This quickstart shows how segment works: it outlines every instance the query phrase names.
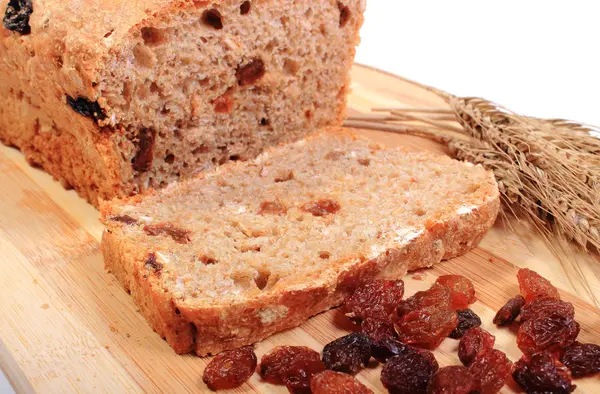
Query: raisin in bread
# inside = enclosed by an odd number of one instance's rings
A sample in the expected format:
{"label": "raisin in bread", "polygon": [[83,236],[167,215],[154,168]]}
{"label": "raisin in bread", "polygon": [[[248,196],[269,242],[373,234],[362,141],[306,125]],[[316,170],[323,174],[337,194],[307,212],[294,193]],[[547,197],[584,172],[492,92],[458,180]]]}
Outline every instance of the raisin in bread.
{"label": "raisin in bread", "polygon": [[66,5],[64,1],[0,0],[0,9],[4,14],[0,35],[0,140],[23,151],[29,161],[40,166],[94,204],[101,198],[124,196],[161,186],[228,160],[252,158],[267,146],[296,139],[324,125],[340,124],[345,114],[345,99],[349,84],[349,75],[366,0],[285,1],[247,0],[161,0],[139,1],[111,0],[73,0]]}
{"label": "raisin in bread", "polygon": [[332,128],[296,142],[266,151],[252,161],[231,163],[197,177],[148,194],[102,204],[102,219],[107,228],[101,241],[106,265],[131,293],[143,314],[154,328],[179,353],[195,350],[197,354],[204,355],[252,343],[278,331],[301,324],[310,316],[339,304],[345,295],[363,280],[376,277],[397,278],[409,270],[427,266],[463,253],[475,245],[494,221],[499,207],[499,194],[493,175],[480,167],[425,153],[411,153],[398,149],[385,149],[344,129]]}

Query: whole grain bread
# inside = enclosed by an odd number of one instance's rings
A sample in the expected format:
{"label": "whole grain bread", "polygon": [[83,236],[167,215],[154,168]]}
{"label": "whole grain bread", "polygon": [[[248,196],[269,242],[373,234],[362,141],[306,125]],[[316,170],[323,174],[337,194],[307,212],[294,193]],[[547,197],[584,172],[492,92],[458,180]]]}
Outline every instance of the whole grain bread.
{"label": "whole grain bread", "polygon": [[199,355],[212,354],[258,341],[278,331],[298,325],[313,315],[339,304],[345,295],[359,283],[370,278],[397,278],[411,270],[457,256],[475,246],[495,220],[499,205],[499,194],[493,175],[480,167],[425,153],[410,153],[400,149],[385,149],[344,129],[331,128],[296,142],[266,151],[253,161],[231,163],[187,181],[148,194],[102,204],[102,219],[107,228],[101,241],[106,265],[131,293],[141,312],[157,332],[180,354],[194,350]]}
{"label": "whole grain bread", "polygon": [[95,205],[99,199],[123,196],[162,186],[229,160],[252,158],[267,146],[297,139],[309,132],[325,125],[340,124],[345,114],[345,100],[349,85],[349,75],[366,0],[287,1],[283,0],[156,0],[136,1],[116,0],[30,1],[0,0],[0,11],[5,13],[0,31],[0,141],[21,149],[29,161],[41,167]]}

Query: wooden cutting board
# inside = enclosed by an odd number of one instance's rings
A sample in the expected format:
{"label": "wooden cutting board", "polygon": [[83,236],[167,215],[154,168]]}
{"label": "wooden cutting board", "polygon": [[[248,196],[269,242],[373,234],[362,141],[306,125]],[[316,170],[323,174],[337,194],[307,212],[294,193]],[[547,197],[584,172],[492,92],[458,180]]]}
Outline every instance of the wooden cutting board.
{"label": "wooden cutting board", "polygon": [[[208,360],[189,355],[178,356],[149,327],[137,311],[131,299],[112,276],[104,271],[99,245],[102,230],[97,211],[71,191],[66,191],[48,175],[27,165],[20,153],[13,149],[0,146],[0,317],[0,365],[18,392],[208,392],[200,378]],[[496,335],[496,347],[505,351],[514,362],[521,356],[515,342],[515,331],[509,328],[497,329],[491,322],[495,312],[507,299],[518,293],[516,273],[518,267],[529,267],[538,271],[560,288],[565,299],[575,304],[577,317],[582,327],[580,341],[600,343],[600,312],[597,308],[600,296],[600,261],[577,252],[564,253],[557,260],[542,240],[522,223],[499,221],[477,248],[465,255],[423,272],[424,280],[416,280],[411,273],[404,278],[408,295],[428,287],[438,275],[450,273],[462,274],[474,281],[479,301],[472,306],[484,321],[484,327]],[[351,110],[365,112],[374,106],[437,107],[444,104],[434,96],[394,76],[361,66],[353,68],[353,92],[349,100]],[[314,317],[300,327],[276,335],[255,346],[259,357],[275,345],[305,345],[320,351],[326,343],[348,332],[350,326],[339,312],[330,311]],[[365,131],[364,134],[388,145],[403,145],[410,149],[443,152],[436,144],[419,138]],[[448,338],[435,353],[441,365],[457,364],[457,341]],[[288,392],[285,388],[265,384],[255,375],[242,387],[234,392]],[[357,377],[376,392],[384,391],[379,379],[380,366],[369,366]],[[600,393],[600,381],[596,377],[576,381],[578,392]],[[516,388],[513,382],[503,390],[512,393]]]}

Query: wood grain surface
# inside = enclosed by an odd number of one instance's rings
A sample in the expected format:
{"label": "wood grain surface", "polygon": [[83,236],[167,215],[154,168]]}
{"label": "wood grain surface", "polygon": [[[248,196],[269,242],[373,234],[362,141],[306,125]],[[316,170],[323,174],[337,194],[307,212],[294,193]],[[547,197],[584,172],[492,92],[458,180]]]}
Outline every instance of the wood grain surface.
{"label": "wood grain surface", "polygon": [[[48,175],[29,166],[18,151],[2,146],[0,150],[0,345],[0,365],[17,392],[100,392],[113,393],[136,392],[208,392],[200,378],[208,360],[189,355],[178,356],[148,326],[133,304],[132,300],[112,276],[104,271],[99,245],[102,230],[97,211],[71,191],[66,191]],[[411,273],[404,277],[408,295],[428,287],[440,274],[455,273],[469,277],[476,286],[478,301],[472,307],[482,318],[485,327],[496,336],[496,347],[504,351],[515,362],[520,356],[511,328],[497,329],[491,322],[496,310],[509,298],[518,293],[516,274],[518,267],[530,267],[548,278],[560,289],[565,299],[575,304],[577,318],[582,326],[580,341],[600,342],[600,261],[571,248],[548,244],[526,225],[515,220],[499,220],[477,248],[465,255],[421,272],[422,280],[416,280]],[[433,95],[394,76],[361,66],[353,68],[353,92],[349,100],[351,111],[366,112],[373,107],[438,107],[444,104]],[[276,335],[256,345],[258,357],[276,345],[304,345],[320,351],[326,343],[350,331],[351,326],[339,312],[333,310],[314,317],[299,327]],[[435,143],[418,138],[371,131],[360,132],[390,146],[403,145],[410,149],[443,152]],[[441,365],[459,364],[456,353],[458,342],[447,338],[435,353]],[[246,385],[232,392],[255,392],[286,393],[286,388],[265,384],[255,374]],[[384,391],[379,379],[380,366],[372,365],[356,377],[376,392]],[[600,381],[596,377],[576,380],[578,393],[600,393]],[[518,391],[513,382],[504,388],[503,392]]]}

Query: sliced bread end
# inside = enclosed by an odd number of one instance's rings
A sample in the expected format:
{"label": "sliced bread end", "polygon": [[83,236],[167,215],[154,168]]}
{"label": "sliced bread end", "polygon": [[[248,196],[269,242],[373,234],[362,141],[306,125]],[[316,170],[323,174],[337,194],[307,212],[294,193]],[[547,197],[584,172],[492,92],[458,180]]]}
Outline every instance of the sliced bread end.
{"label": "sliced bread end", "polygon": [[[121,281],[154,329],[180,354],[193,350],[201,356],[256,342],[276,332],[299,325],[309,317],[339,304],[356,285],[371,278],[398,278],[410,270],[425,267],[462,254],[477,244],[495,220],[499,207],[499,194],[493,175],[480,167],[425,153],[411,153],[398,149],[384,149],[343,129],[331,128],[295,143],[272,149],[250,162],[230,164],[192,180],[147,195],[102,204],[102,218],[107,227],[101,244],[107,267]],[[276,203],[269,208],[264,206],[265,201]]]}

